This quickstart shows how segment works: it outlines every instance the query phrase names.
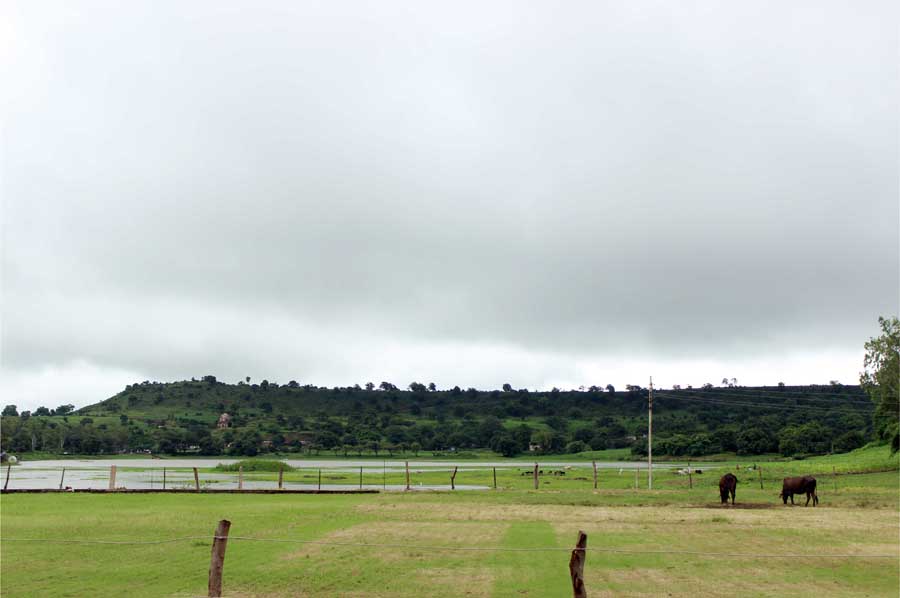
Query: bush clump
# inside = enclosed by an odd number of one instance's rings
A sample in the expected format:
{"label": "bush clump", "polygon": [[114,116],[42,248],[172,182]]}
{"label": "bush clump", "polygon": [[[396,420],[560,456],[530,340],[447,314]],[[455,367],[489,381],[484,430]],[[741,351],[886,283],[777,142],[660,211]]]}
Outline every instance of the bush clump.
{"label": "bush clump", "polygon": [[214,469],[218,471],[231,472],[236,472],[242,467],[245,472],[261,471],[262,472],[276,472],[282,469],[285,471],[292,471],[294,468],[286,463],[276,460],[243,460],[238,462],[230,464],[225,464],[219,463]]}

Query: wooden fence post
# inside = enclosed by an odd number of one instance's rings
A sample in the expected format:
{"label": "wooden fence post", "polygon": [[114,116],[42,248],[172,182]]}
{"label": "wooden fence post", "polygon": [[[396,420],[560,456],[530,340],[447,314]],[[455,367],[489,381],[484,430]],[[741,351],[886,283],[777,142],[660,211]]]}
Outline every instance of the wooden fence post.
{"label": "wooden fence post", "polygon": [[117,465],[111,465],[110,468],[108,491],[114,491],[116,487],[115,485],[116,481],[116,477]]}
{"label": "wooden fence post", "polygon": [[3,488],[5,490],[7,489],[10,476],[11,468],[11,462],[9,462],[7,470],[5,480]]}
{"label": "wooden fence post", "polygon": [[497,478],[496,467],[493,467],[493,487],[496,491],[497,487]]}
{"label": "wooden fence post", "polygon": [[760,466],[758,469],[758,475],[760,487],[761,491],[763,488],[763,484],[762,469]]}
{"label": "wooden fence post", "polygon": [[193,471],[194,478],[195,484],[195,490],[196,492],[200,492],[200,488],[199,477],[198,468],[194,466]]}
{"label": "wooden fence post", "polygon": [[162,489],[165,490],[166,488],[166,468],[163,468]]}
{"label": "wooden fence post", "polygon": [[457,466],[454,466],[454,468],[451,474],[451,490],[455,490],[455,478],[457,474]]}
{"label": "wooden fence post", "polygon": [[692,484],[692,470],[691,463],[689,460],[688,465],[689,484],[689,488],[692,489],[693,485]]}
{"label": "wooden fence post", "polygon": [[593,474],[593,488],[596,490],[598,487],[598,474],[596,460],[592,460]]}
{"label": "wooden fence post", "polygon": [[406,482],[406,486],[405,490],[408,491],[410,490],[410,479],[409,462],[405,460],[405,470]]}
{"label": "wooden fence post", "polygon": [[238,490],[243,490],[243,466],[239,464],[238,477]]}
{"label": "wooden fence post", "polygon": [[536,491],[539,487],[539,481],[538,477],[539,473],[539,466],[537,462],[534,464],[533,473],[533,482],[534,488]]}
{"label": "wooden fence post", "polygon": [[836,494],[837,491],[836,480],[836,469],[834,465],[833,467],[833,474],[832,478],[833,482],[833,490]]}
{"label": "wooden fence post", "polygon": [[362,490],[363,486],[363,469],[364,468],[360,467],[359,478],[359,489]]}
{"label": "wooden fence post", "polygon": [[639,467],[635,465],[634,471],[635,475],[634,480],[634,489],[637,490],[638,488],[638,479]]}
{"label": "wooden fence post", "polygon": [[586,556],[587,535],[583,531],[579,531],[576,545],[572,552],[569,565],[571,579],[574,598],[587,598],[587,595],[584,583],[583,572]]}
{"label": "wooden fence post", "polygon": [[279,464],[278,485],[278,489],[281,490],[283,489],[283,464]]}
{"label": "wooden fence post", "polygon": [[321,490],[321,469],[318,469],[318,490]]}
{"label": "wooden fence post", "polygon": [[211,559],[208,582],[208,597],[213,598],[221,597],[222,593],[222,575],[228,534],[230,529],[231,522],[227,520],[221,520],[216,529],[211,552]]}
{"label": "wooden fence post", "polygon": [[60,482],[59,486],[59,490],[63,490],[64,478],[66,469],[63,466],[62,470]]}

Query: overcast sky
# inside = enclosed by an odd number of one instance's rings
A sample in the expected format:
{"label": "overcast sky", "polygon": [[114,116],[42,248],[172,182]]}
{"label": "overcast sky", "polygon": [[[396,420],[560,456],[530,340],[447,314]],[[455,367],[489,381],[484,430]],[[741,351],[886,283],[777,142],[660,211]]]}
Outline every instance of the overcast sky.
{"label": "overcast sky", "polygon": [[898,312],[898,10],[896,2],[396,2],[152,2],[4,2],[0,19],[2,250],[2,402],[26,407],[96,403],[135,381],[183,379],[212,373],[225,382],[250,377],[333,386],[387,380],[404,387],[413,380],[447,386],[565,388],[596,384],[698,384],[734,377],[742,384],[857,382],[865,339],[877,334],[877,317]]}

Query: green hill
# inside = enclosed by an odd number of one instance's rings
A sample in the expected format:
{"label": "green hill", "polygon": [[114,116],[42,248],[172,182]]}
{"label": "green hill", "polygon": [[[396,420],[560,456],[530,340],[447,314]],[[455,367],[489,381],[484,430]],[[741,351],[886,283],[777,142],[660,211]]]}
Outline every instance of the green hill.
{"label": "green hill", "polygon": [[[625,391],[594,387],[577,391],[536,392],[504,386],[504,390],[451,389],[443,391],[414,382],[404,391],[387,382],[363,387],[323,388],[291,382],[283,385],[268,382],[227,384],[207,375],[200,380],[165,383],[147,381],[131,385],[113,397],[70,414],[59,415],[48,409],[3,418],[3,448],[18,452],[30,450],[92,454],[136,451],[249,455],[269,451],[332,451],[338,454],[439,453],[489,449],[508,456],[531,451],[552,454],[630,447],[636,456],[646,450],[648,389],[631,386]],[[654,394],[654,450],[658,455],[693,456],[730,452],[741,454],[781,453],[790,456],[851,450],[870,441],[872,404],[858,386],[707,387],[699,389],[657,389]],[[216,426],[222,413],[230,414],[227,427]]]}

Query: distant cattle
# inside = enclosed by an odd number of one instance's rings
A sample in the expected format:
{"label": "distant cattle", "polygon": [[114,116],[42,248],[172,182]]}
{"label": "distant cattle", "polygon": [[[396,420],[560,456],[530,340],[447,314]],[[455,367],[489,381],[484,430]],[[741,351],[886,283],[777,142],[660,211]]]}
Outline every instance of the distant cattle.
{"label": "distant cattle", "polygon": [[736,476],[731,473],[728,473],[721,477],[719,483],[720,496],[722,504],[727,504],[729,496],[731,497],[732,504],[734,504],[736,491],[736,486],[738,482]]}
{"label": "distant cattle", "polygon": [[816,490],[817,483],[815,478],[811,476],[796,477],[784,478],[781,496],[785,505],[789,497],[793,506],[795,494],[800,495],[807,494],[806,507],[812,498],[814,507],[819,503]]}

